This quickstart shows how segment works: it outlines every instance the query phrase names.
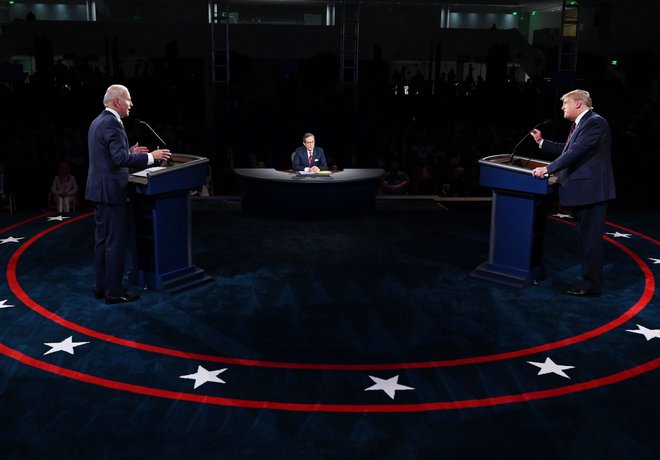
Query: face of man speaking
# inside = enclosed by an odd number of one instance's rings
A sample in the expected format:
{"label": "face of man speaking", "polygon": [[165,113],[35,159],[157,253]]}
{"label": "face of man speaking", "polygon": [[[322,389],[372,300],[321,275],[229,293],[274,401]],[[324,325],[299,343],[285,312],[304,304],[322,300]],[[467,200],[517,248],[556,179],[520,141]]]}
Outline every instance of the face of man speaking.
{"label": "face of man speaking", "polygon": [[127,117],[133,105],[131,97],[128,91],[113,99],[110,105],[114,110],[116,110],[120,117],[123,118]]}
{"label": "face of man speaking", "polygon": [[575,121],[579,115],[583,112],[585,107],[582,101],[577,100],[571,97],[564,98],[564,100],[561,108],[564,114],[564,118],[570,121]]}

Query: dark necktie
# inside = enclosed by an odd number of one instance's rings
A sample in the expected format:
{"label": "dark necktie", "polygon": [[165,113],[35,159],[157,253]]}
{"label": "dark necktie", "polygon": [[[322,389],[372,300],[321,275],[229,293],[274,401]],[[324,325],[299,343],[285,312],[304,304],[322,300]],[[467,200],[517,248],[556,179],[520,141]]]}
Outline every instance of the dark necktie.
{"label": "dark necktie", "polygon": [[570,129],[567,141],[568,143],[568,139],[569,141],[571,137],[576,126],[576,124],[577,123],[573,122]]}
{"label": "dark necktie", "polygon": [[573,133],[577,123],[573,122],[569,131],[569,133],[563,150],[562,153],[565,152],[568,146],[568,145]]}
{"label": "dark necktie", "polygon": [[308,162],[310,167],[311,167],[313,163],[312,158],[313,158],[313,154],[310,150],[310,152],[308,152]]}

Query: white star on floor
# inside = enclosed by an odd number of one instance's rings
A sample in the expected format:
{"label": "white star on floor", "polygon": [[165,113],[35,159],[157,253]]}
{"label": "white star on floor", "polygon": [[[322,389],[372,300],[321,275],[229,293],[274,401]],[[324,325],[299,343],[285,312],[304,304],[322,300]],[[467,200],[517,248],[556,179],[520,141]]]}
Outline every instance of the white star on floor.
{"label": "white star on floor", "polygon": [[23,237],[16,238],[11,236],[9,237],[4,239],[0,239],[0,244],[10,243],[17,243],[21,240],[25,238]]}
{"label": "white star on floor", "polygon": [[627,238],[629,239],[632,235],[633,234],[621,233],[617,231],[618,232],[606,232],[607,235],[610,235],[615,238]]}
{"label": "white star on floor", "polygon": [[75,347],[90,343],[91,342],[73,342],[71,335],[70,337],[66,339],[61,342],[55,343],[43,343],[48,346],[52,348],[48,351],[43,354],[45,355],[59,351],[63,351],[73,355],[74,353],[74,347]]}
{"label": "white star on floor", "polygon": [[649,341],[654,338],[660,338],[660,329],[649,329],[645,327],[638,324],[637,325],[638,329],[636,330],[625,330],[628,332],[639,334],[643,335],[646,339],[648,341]]}
{"label": "white star on floor", "polygon": [[48,217],[47,220],[50,221],[63,221],[64,219],[68,219],[71,217],[67,217],[60,215],[59,216],[53,217]]}
{"label": "white star on floor", "polygon": [[4,300],[0,301],[0,309],[15,307],[15,305],[6,305],[7,299]]}
{"label": "white star on floor", "polygon": [[563,219],[573,219],[573,216],[569,214],[563,214],[558,212],[558,213],[553,214],[554,217],[557,217]]}
{"label": "white star on floor", "polygon": [[414,388],[403,385],[398,383],[399,375],[397,375],[388,379],[383,379],[372,376],[368,376],[376,383],[370,387],[367,388],[363,391],[383,390],[391,399],[395,399],[395,392],[398,390],[414,390]]}
{"label": "white star on floor", "polygon": [[540,368],[540,370],[537,375],[541,375],[553,373],[566,378],[571,378],[563,371],[565,370],[574,368],[574,366],[559,365],[555,363],[547,356],[545,362],[541,363],[529,361],[526,362]]}
{"label": "white star on floor", "polygon": [[660,259],[650,258],[648,259],[654,262],[652,263],[654,264],[660,264]]}
{"label": "white star on floor", "polygon": [[182,376],[179,378],[195,380],[194,389],[196,389],[203,384],[207,382],[218,383],[227,383],[217,376],[227,370],[227,368],[216,370],[210,371],[206,369],[203,366],[199,365],[196,373]]}

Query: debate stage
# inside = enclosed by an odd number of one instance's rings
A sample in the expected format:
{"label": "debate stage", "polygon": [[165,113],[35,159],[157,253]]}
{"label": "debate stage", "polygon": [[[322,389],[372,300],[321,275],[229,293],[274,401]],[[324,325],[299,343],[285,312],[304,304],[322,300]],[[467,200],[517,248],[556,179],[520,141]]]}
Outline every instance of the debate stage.
{"label": "debate stage", "polygon": [[489,201],[441,201],[437,199],[376,199],[373,212],[349,217],[244,214],[239,197],[210,197],[191,200],[192,259],[213,278],[206,283],[171,295],[159,290],[143,290],[139,302],[109,307],[93,298],[93,220],[89,214],[0,214],[0,258],[4,275],[0,296],[0,441],[4,458],[261,458],[492,458],[494,453],[512,458],[655,458],[659,445],[655,424],[660,400],[658,385],[660,312],[654,279],[660,268],[658,213],[612,208],[606,230],[606,291],[601,298],[578,299],[563,296],[560,289],[578,275],[577,242],[570,216],[553,215],[546,221],[545,264],[549,277],[537,285],[518,289],[469,276],[488,254],[491,213]]}

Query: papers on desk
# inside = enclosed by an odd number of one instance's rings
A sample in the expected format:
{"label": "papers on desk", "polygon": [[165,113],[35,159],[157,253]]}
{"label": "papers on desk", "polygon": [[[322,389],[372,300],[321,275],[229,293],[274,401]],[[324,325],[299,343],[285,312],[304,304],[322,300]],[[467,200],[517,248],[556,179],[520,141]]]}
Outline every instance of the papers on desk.
{"label": "papers on desk", "polygon": [[333,173],[330,171],[320,171],[317,173],[316,173],[309,171],[298,171],[298,174],[303,175],[313,175],[311,176],[318,175],[330,175]]}
{"label": "papers on desk", "polygon": [[142,177],[148,177],[152,173],[166,168],[167,167],[158,166],[156,167],[146,168],[146,169],[132,173],[133,176]]}

